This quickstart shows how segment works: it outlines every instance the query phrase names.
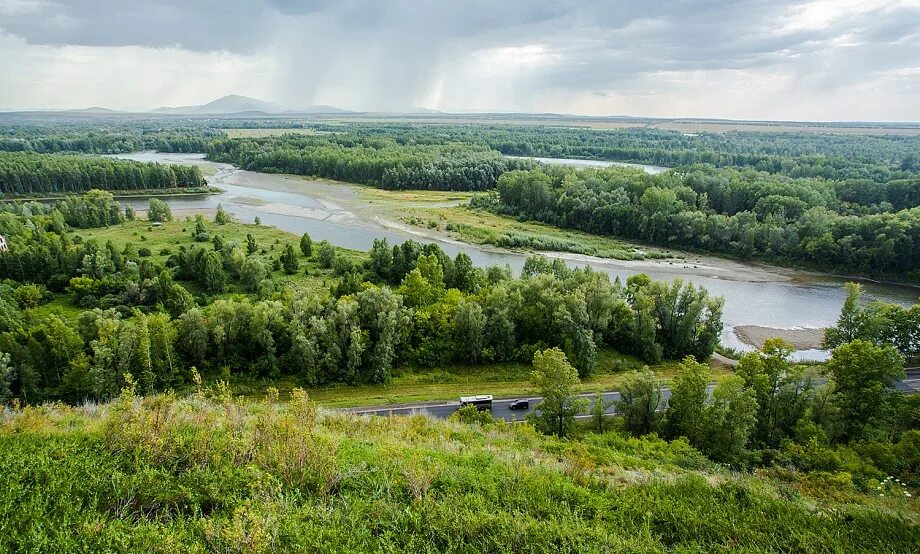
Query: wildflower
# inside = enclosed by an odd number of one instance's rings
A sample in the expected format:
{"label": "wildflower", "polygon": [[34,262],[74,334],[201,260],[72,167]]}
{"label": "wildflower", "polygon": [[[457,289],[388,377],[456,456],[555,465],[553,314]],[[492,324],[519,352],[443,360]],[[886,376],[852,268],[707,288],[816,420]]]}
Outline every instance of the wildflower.
{"label": "wildflower", "polygon": [[912,496],[910,493],[905,492],[905,496],[909,498]]}

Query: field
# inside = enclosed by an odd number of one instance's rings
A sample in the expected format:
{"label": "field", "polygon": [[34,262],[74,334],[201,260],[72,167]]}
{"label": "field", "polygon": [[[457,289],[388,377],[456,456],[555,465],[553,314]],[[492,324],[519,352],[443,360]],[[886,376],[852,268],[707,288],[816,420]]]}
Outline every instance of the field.
{"label": "field", "polygon": [[0,522],[0,551],[21,552],[129,551],[134,552],[588,552],[740,551],[777,552],[911,552],[920,541],[917,504],[902,495],[867,495],[836,477],[767,470],[754,474],[736,473],[709,461],[683,441],[666,442],[654,436],[633,440],[612,429],[598,435],[583,428],[575,441],[539,436],[529,424],[469,424],[415,417],[361,417],[321,412],[301,393],[289,403],[239,402],[217,387],[180,401],[170,396],[136,398],[127,390],[115,403],[72,408],[59,405],[4,411],[0,420]]}
{"label": "field", "polygon": [[230,138],[258,138],[274,136],[281,136],[287,134],[316,135],[322,133],[311,129],[297,128],[242,128],[238,129],[222,129]]}
{"label": "field", "polygon": [[508,114],[450,114],[426,115],[349,115],[310,116],[320,121],[348,121],[374,123],[415,123],[420,124],[495,125],[545,126],[554,127],[583,127],[595,129],[621,129],[652,128],[690,133],[743,131],[768,133],[787,132],[859,135],[893,135],[920,136],[920,125],[913,123],[902,124],[861,122],[850,124],[843,122],[822,123],[818,122],[801,122],[687,119],[591,117],[556,115],[516,117]]}
{"label": "field", "polygon": [[612,238],[574,231],[563,230],[550,225],[534,222],[524,222],[478,209],[472,209],[466,206],[431,206],[400,209],[402,221],[423,228],[441,231],[459,240],[474,244],[487,244],[517,250],[566,252],[622,260],[677,258],[675,254],[659,248],[638,246]]}

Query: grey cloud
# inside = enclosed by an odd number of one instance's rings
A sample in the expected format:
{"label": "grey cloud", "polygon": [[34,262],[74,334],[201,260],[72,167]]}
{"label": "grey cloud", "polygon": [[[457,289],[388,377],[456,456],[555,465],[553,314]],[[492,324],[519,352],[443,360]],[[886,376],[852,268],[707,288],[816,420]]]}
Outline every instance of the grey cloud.
{"label": "grey cloud", "polygon": [[[638,86],[658,72],[713,71],[723,70],[776,71],[821,90],[870,79],[876,73],[915,65],[920,38],[920,8],[894,7],[842,16],[823,26],[778,32],[800,0],[658,0],[465,0],[205,0],[193,2],[174,0],[75,0],[44,5],[39,13],[0,13],[0,29],[34,44],[72,44],[98,46],[180,47],[192,51],[267,52],[279,66],[275,87],[280,100],[307,103],[322,90],[347,91],[350,102],[372,108],[410,107],[438,78],[450,77],[480,49],[540,44],[553,54],[551,60],[519,77],[519,96],[533,97],[550,90],[585,91],[602,95],[619,92],[644,93]],[[844,35],[855,45],[837,44]],[[917,86],[906,78],[903,87]]]}

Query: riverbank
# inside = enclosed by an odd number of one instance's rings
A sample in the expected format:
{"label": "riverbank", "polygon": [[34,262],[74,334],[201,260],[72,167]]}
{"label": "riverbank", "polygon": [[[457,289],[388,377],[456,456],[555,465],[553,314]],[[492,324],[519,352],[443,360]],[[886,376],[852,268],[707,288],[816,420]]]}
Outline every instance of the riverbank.
{"label": "riverbank", "polygon": [[779,338],[793,345],[796,350],[816,350],[821,348],[823,343],[826,329],[822,328],[799,328],[787,329],[754,325],[740,325],[733,328],[741,342],[758,349],[763,348],[765,341],[771,338]]}

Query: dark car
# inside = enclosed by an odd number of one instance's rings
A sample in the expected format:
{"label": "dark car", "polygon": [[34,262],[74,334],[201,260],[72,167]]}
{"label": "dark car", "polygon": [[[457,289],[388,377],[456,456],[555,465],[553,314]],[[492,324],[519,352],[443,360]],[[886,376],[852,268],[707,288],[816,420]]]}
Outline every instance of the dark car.
{"label": "dark car", "polygon": [[509,410],[525,410],[529,409],[529,400],[523,399],[518,399],[511,402],[509,406]]}

